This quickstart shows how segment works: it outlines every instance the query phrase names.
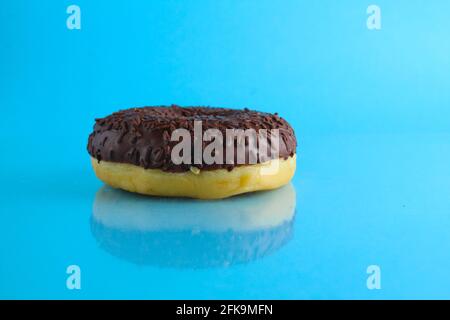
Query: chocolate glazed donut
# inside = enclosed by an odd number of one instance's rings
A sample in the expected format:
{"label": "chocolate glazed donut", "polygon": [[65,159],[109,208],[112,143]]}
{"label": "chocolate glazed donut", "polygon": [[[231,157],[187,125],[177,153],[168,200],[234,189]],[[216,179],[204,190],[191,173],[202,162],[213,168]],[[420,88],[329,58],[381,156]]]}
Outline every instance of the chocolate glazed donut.
{"label": "chocolate glazed donut", "polygon": [[[275,114],[259,112],[246,109],[240,110],[206,107],[183,107],[172,105],[135,108],[120,111],[96,120],[93,131],[89,137],[87,149],[93,160],[92,164],[98,177],[110,185],[130,191],[152,195],[173,196],[183,196],[199,198],[221,198],[244,192],[276,188],[289,182],[295,170],[296,139],[292,127],[282,118]],[[172,133],[178,129],[186,129],[193,138],[195,134],[194,121],[201,121],[201,136],[209,129],[218,129],[225,138],[228,129],[253,129],[257,132],[262,129],[269,130],[278,129],[278,159],[270,159],[283,167],[289,162],[289,174],[275,184],[260,183],[261,178],[258,172],[258,181],[255,181],[255,172],[250,172],[246,169],[257,169],[267,164],[260,155],[256,155],[256,163],[250,161],[249,148],[245,148],[245,160],[240,162],[236,158],[239,143],[249,144],[246,138],[243,143],[234,139],[232,148],[234,161],[224,161],[219,163],[194,162],[194,139],[191,139],[191,162],[176,164],[172,161],[172,150],[180,141],[171,141]],[[227,185],[227,172],[240,179],[237,186],[234,180],[232,185]],[[155,183],[160,180],[170,180],[169,184],[161,188]],[[185,182],[184,187],[175,186],[172,191],[170,183]],[[227,159],[227,149],[224,145],[221,150],[224,159]],[[211,142],[201,140],[202,150]],[[210,190],[195,191],[191,188],[209,188]],[[224,188],[223,193],[211,189]],[[216,177],[210,175],[215,173],[221,175]],[[252,180],[257,184],[252,186]]]}

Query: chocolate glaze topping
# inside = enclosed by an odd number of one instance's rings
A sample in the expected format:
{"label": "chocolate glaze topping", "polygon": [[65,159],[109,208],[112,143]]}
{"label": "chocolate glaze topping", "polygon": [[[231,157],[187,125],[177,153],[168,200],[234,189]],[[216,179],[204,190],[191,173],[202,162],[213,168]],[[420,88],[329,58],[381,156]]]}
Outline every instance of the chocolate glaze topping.
{"label": "chocolate glaze topping", "polygon": [[[203,170],[211,170],[223,168],[230,170],[239,165],[236,160],[238,141],[234,141],[235,164],[207,164],[203,162],[199,164],[194,164],[194,121],[202,120],[202,134],[208,129],[219,129],[222,133],[225,142],[226,129],[255,129],[258,133],[258,129],[279,129],[279,157],[285,159],[296,154],[296,139],[292,127],[283,119],[276,114],[253,111],[246,109],[240,110],[206,107],[182,107],[174,105],[168,107],[162,106],[135,108],[120,111],[106,117],[95,120],[94,130],[89,137],[87,149],[90,155],[99,161],[105,161],[132,164],[146,168],[157,169],[172,172],[181,172],[190,170],[191,165]],[[171,135],[174,130],[181,128],[187,129],[191,134],[191,164],[174,164],[171,160],[172,148],[180,142],[171,140]],[[249,163],[248,148],[246,148],[245,164]],[[203,141],[203,150],[211,142]],[[223,153],[225,158],[226,148],[224,147]],[[248,143],[247,139],[244,143]]]}

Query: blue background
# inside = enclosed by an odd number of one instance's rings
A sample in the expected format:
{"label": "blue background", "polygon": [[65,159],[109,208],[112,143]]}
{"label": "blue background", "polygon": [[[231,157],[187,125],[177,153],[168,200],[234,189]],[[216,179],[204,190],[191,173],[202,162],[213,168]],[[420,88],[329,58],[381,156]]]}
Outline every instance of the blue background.
{"label": "blue background", "polygon": [[[0,8],[0,61],[1,149],[0,298],[332,298],[450,298],[450,74],[450,3],[446,1],[375,1],[381,8],[383,29],[376,31],[366,29],[368,1],[83,1],[18,1],[2,1]],[[220,268],[190,269],[137,265],[106,253],[92,235],[90,225],[95,194],[103,184],[95,178],[85,146],[95,118],[129,107],[173,103],[184,105],[209,105],[277,112],[292,124],[298,138],[298,168],[293,184],[298,198],[292,238],[274,253],[249,263]],[[68,30],[66,26],[66,6],[75,3],[82,8],[82,30]],[[366,289],[366,268],[373,263],[382,267],[382,290]],[[82,290],[66,289],[66,266],[76,264],[82,268]]]}

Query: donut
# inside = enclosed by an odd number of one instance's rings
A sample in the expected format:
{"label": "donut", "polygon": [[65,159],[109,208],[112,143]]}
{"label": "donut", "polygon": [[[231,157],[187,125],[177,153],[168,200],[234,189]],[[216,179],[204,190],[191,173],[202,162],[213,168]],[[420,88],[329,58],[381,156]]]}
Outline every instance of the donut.
{"label": "donut", "polygon": [[288,183],[294,175],[296,166],[296,140],[294,131],[287,121],[278,115],[250,110],[246,108],[241,110],[209,107],[184,107],[172,105],[134,108],[119,111],[103,118],[96,119],[93,131],[89,136],[87,148],[95,174],[101,180],[112,187],[147,195],[173,197],[186,197],[202,199],[220,199],[244,193],[278,188]]}
{"label": "donut", "polygon": [[264,257],[278,250],[292,239],[296,210],[296,196],[294,188],[291,183],[276,190],[232,197],[221,201],[178,198],[149,197],[103,186],[96,192],[90,224],[91,231],[100,248],[119,259],[139,265],[148,265],[162,267],[195,269],[214,267],[227,267],[233,265],[247,263]]}

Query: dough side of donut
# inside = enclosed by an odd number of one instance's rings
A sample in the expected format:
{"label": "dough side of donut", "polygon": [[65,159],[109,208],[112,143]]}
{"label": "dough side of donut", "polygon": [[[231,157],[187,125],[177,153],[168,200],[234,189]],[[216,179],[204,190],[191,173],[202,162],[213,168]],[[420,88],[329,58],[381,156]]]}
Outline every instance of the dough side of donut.
{"label": "dough side of donut", "polygon": [[[92,165],[98,178],[110,186],[146,195],[174,197],[186,197],[202,199],[220,199],[243,193],[264,190],[276,189],[288,183],[294,175],[296,167],[296,154],[288,159],[276,159],[263,163],[236,167],[229,172],[225,169],[205,170],[195,173],[190,171],[179,173],[165,172],[158,169],[146,169],[142,167],[130,164],[101,161],[91,158]],[[275,168],[279,166],[275,173],[270,172],[270,168]]]}

